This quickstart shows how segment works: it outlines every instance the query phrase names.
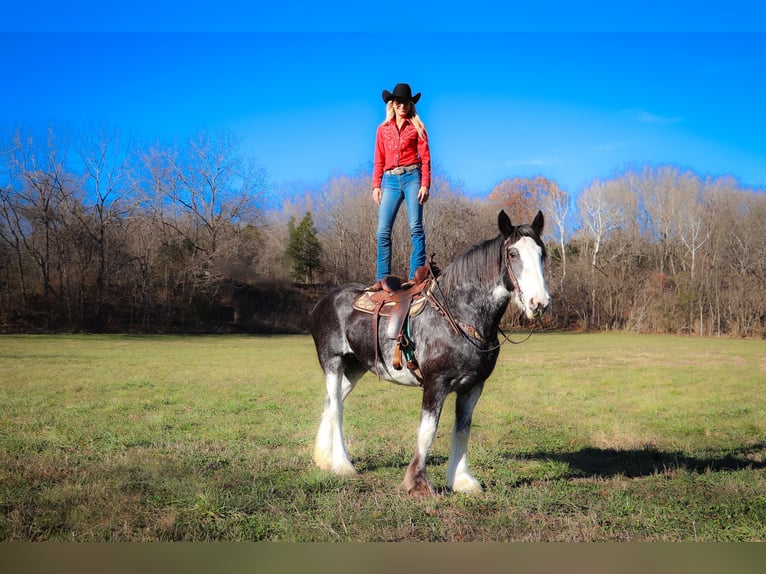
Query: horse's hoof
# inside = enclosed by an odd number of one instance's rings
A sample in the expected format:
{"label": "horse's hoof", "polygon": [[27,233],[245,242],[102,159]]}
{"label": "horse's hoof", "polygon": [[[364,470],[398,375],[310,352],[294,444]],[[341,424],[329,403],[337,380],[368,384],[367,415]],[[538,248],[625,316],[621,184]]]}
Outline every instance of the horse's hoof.
{"label": "horse's hoof", "polygon": [[470,476],[468,477],[464,477],[455,481],[451,487],[452,491],[465,494],[478,494],[483,492],[483,488],[477,480]]}
{"label": "horse's hoof", "polygon": [[408,496],[415,498],[428,497],[434,496],[435,492],[432,487],[429,481],[425,480],[416,480],[413,484],[409,485],[405,484],[401,485],[406,489]]}
{"label": "horse's hoof", "polygon": [[329,460],[327,456],[320,452],[321,453],[315,453],[313,460],[315,464],[320,470],[340,476],[354,476],[358,473],[351,463],[343,464],[333,464],[333,462]]}
{"label": "horse's hoof", "polygon": [[336,476],[351,477],[355,476],[358,474],[356,470],[353,466],[342,466],[331,469]]}

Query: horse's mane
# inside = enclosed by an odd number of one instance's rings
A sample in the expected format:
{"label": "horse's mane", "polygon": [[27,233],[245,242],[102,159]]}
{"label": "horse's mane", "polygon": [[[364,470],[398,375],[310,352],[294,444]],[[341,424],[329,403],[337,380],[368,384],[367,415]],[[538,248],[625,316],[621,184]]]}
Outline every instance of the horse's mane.
{"label": "horse's mane", "polygon": [[[500,233],[494,238],[486,240],[457,257],[445,267],[440,278],[440,286],[445,293],[471,282],[490,283],[496,281],[501,269],[503,253],[502,246],[506,238]],[[512,244],[524,237],[531,237],[538,245],[542,251],[543,260],[547,257],[546,249],[540,238],[528,223],[513,227],[510,237]]]}

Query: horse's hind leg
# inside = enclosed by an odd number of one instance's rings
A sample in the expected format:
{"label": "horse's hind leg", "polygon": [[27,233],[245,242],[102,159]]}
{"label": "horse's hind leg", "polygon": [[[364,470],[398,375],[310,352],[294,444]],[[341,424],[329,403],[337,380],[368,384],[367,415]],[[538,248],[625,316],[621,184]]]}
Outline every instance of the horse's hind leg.
{"label": "horse's hind leg", "polygon": [[471,427],[473,411],[482,392],[483,384],[474,386],[469,392],[457,395],[455,411],[455,422],[452,433],[450,453],[447,471],[447,483],[452,490],[458,492],[479,492],[483,490],[480,483],[470,474],[467,459],[467,450]]}
{"label": "horse's hind leg", "polygon": [[350,460],[345,446],[343,434],[343,402],[364,372],[362,368],[344,365],[342,358],[325,367],[325,371],[327,394],[325,401],[324,409],[316,438],[313,459],[319,468],[341,475],[352,475],[356,472]]}

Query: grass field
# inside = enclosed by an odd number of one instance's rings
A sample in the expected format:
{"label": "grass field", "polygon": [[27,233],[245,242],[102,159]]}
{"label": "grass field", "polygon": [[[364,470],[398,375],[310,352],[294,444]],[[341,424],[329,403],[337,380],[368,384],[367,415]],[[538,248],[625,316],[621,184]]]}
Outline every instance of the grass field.
{"label": "grass field", "polygon": [[317,470],[311,462],[312,445],[322,406],[324,385],[309,336],[8,336],[0,337],[0,540],[112,541],[203,540],[388,541],[766,541],[766,341],[617,335],[544,333],[519,346],[506,345],[476,411],[469,455],[473,472],[486,489],[480,496],[456,495],[443,489],[454,398],[448,402],[428,466],[437,497],[411,500],[397,488],[412,454],[419,413],[420,391],[384,383],[367,374],[345,404],[348,451],[360,474],[353,478],[336,478]]}

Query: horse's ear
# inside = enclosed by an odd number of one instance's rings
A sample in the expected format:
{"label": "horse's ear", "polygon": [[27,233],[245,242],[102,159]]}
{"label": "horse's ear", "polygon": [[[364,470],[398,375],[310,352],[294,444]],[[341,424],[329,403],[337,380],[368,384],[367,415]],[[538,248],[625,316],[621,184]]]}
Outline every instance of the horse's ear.
{"label": "horse's ear", "polygon": [[510,236],[513,230],[513,226],[509,217],[502,209],[498,215],[498,226],[500,231],[506,238]]}
{"label": "horse's ear", "polygon": [[544,226],[544,217],[542,211],[539,210],[531,225],[532,229],[539,236],[537,237],[542,237],[542,233]]}

